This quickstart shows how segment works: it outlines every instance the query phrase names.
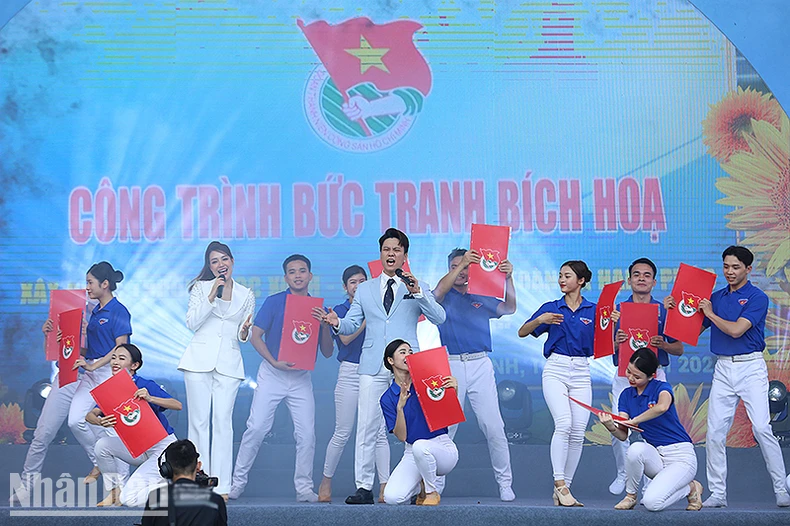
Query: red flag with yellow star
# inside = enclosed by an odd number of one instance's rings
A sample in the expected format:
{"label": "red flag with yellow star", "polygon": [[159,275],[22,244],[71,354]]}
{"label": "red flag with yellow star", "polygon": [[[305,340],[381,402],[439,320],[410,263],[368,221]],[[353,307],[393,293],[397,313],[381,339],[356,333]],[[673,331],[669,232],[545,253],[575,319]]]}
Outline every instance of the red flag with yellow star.
{"label": "red flag with yellow star", "polygon": [[510,234],[510,227],[479,224],[471,224],[471,234],[470,249],[474,250],[480,254],[481,260],[479,264],[470,264],[468,271],[468,293],[504,299],[506,287],[506,274],[499,269],[499,264],[507,260]]}
{"label": "red flag with yellow star", "polygon": [[105,416],[114,415],[116,419],[115,431],[132,456],[136,458],[146,452],[154,445],[166,437],[167,433],[147,401],[133,397],[138,389],[131,377],[125,369],[117,373],[92,390],[91,395]]}
{"label": "red flag with yellow star", "polygon": [[623,283],[623,279],[617,282],[608,284],[604,286],[598,299],[596,311],[596,320],[594,336],[594,359],[612,355],[615,353],[613,332],[615,324],[611,320],[611,316],[614,309],[616,297]]}
{"label": "red flag with yellow star", "polygon": [[459,401],[457,391],[453,388],[443,388],[444,377],[451,375],[448,355],[445,347],[441,347],[416,353],[409,356],[406,361],[418,399],[430,431],[434,431],[465,421],[465,417]]}
{"label": "red flag with yellow star", "polygon": [[413,43],[413,35],[423,25],[409,20],[400,20],[379,25],[364,16],[333,25],[321,20],[308,24],[298,19],[297,24],[303,32],[337,87],[343,93],[357,85],[368,82],[373,84],[379,91],[388,91],[396,88],[407,87],[415,88],[425,96],[430,92],[432,81],[431,72],[425,59]]}
{"label": "red flag with yellow star", "polygon": [[303,370],[314,370],[319,341],[320,323],[312,315],[312,308],[323,306],[323,299],[310,296],[304,296],[288,294],[286,298],[286,302],[278,360],[293,363],[293,368]]}
{"label": "red flag with yellow star", "polygon": [[710,299],[716,279],[716,274],[707,271],[687,264],[681,263],[671,294],[675,301],[676,307],[668,310],[665,325],[665,331],[666,335],[688,344],[696,346],[704,319],[704,315],[699,309],[699,303],[701,299]]}
{"label": "red flag with yellow star", "polygon": [[625,376],[625,371],[634,352],[642,348],[648,348],[657,354],[657,349],[650,344],[650,338],[658,334],[659,306],[653,303],[646,304],[630,302],[622,302],[621,307],[621,316],[618,327],[628,335],[627,340],[619,345],[618,368],[618,376]]}

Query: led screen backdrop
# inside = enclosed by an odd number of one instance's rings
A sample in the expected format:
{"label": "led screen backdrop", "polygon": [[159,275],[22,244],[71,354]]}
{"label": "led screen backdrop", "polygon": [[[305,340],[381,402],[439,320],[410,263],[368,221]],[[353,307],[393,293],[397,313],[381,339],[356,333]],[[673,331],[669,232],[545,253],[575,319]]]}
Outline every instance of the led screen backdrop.
{"label": "led screen backdrop", "polygon": [[[132,313],[133,339],[144,351],[147,375],[180,383],[176,364],[191,335],[184,325],[188,282],[200,270],[204,248],[214,238],[228,243],[234,251],[237,280],[253,289],[259,301],[284,287],[280,262],[294,251],[311,257],[315,276],[310,291],[333,305],[344,300],[340,279],[344,267],[378,258],[377,237],[391,225],[411,236],[410,264],[415,275],[433,285],[447,270],[446,256],[455,246],[468,246],[472,222],[511,226],[510,258],[515,267],[518,313],[492,323],[498,377],[539,387],[543,339],[518,340],[516,329],[541,303],[560,296],[555,274],[563,260],[584,259],[594,271],[586,297],[594,301],[604,284],[622,279],[631,260],[649,256],[659,267],[655,297],[667,295],[680,261],[719,272],[723,247],[740,241],[758,254],[753,280],[770,293],[773,303],[768,322],[771,377],[785,376],[789,285],[788,125],[783,111],[753,73],[724,36],[687,1],[445,2],[244,2],[239,0],[72,2],[42,0],[28,4],[0,31],[1,234],[0,323],[4,368],[0,375],[4,403],[20,402],[30,384],[51,373],[41,345],[50,289],[82,287],[86,270],[96,261],[107,260],[127,274],[117,295]],[[706,336],[672,364],[667,376],[689,399],[701,384],[702,396],[686,405],[701,418],[714,363]],[[320,358],[313,382],[330,400],[338,362]],[[614,369],[609,358],[593,365],[596,400],[603,403]],[[247,376],[252,379],[261,358],[246,344],[243,348]]]}

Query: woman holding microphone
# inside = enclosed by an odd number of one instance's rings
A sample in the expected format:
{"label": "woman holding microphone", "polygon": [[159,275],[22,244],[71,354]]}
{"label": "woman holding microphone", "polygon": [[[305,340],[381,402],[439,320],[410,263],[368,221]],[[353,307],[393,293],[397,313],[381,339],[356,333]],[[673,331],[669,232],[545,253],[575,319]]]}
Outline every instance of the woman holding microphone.
{"label": "woman holding microphone", "polygon": [[[234,260],[229,246],[213,240],[205,251],[203,268],[190,285],[190,295],[186,324],[194,334],[179,363],[178,369],[184,371],[188,412],[188,437],[196,446],[203,459],[203,469],[209,476],[218,478],[219,484],[215,491],[227,498],[231,483],[233,446],[232,414],[238,389],[245,377],[239,342],[248,342],[255,304],[255,296],[251,290],[233,280]],[[213,435],[209,436],[209,424]]]}

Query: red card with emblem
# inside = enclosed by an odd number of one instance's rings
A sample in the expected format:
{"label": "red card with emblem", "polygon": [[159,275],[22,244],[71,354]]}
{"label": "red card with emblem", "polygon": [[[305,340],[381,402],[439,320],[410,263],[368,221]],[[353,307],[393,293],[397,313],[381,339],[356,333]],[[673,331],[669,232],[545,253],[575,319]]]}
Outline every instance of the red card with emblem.
{"label": "red card with emblem", "polygon": [[614,310],[615,300],[617,295],[623,284],[623,279],[617,282],[608,284],[604,286],[599,296],[597,304],[596,313],[594,339],[594,358],[596,359],[612,355],[615,351],[614,347],[613,332],[614,325],[611,321],[611,315]]}
{"label": "red card with emblem", "polygon": [[73,370],[74,364],[80,355],[83,312],[82,308],[62,312],[58,315],[57,324],[61,331],[62,335],[60,344],[60,350],[57,358],[59,370],[58,376],[59,380],[59,386],[63,387],[78,380],[78,370]]}
{"label": "red card with emblem", "polygon": [[46,360],[53,361],[57,360],[62,347],[57,340],[57,332],[59,328],[59,315],[64,312],[76,309],[80,309],[84,311],[86,304],[86,294],[85,289],[64,289],[50,291],[49,319],[53,320],[53,330],[47,334],[46,339],[45,356]]}
{"label": "red card with emblem", "polygon": [[132,456],[137,458],[167,436],[166,431],[147,401],[133,397],[138,389],[128,372],[120,371],[90,391],[91,395],[105,416],[115,415],[116,419],[115,431]]}
{"label": "red card with emblem", "polygon": [[674,338],[690,345],[696,346],[704,318],[704,314],[697,309],[701,299],[710,299],[716,279],[716,274],[704,270],[687,264],[681,263],[671,294],[675,300],[676,308],[668,309],[664,331],[667,336]]}
{"label": "red card with emblem", "polygon": [[451,376],[449,361],[445,346],[412,354],[406,360],[419,402],[431,432],[465,421],[465,417],[458,399],[457,391],[453,388],[445,389],[441,387],[445,376]]}
{"label": "red card with emblem", "polygon": [[286,298],[286,304],[278,360],[294,363],[293,369],[308,370],[314,370],[318,348],[320,327],[321,323],[312,316],[312,308],[323,306],[323,299],[310,296],[304,296],[288,294]]}
{"label": "red card with emblem", "polygon": [[505,299],[506,274],[500,271],[499,264],[507,259],[510,234],[510,227],[479,224],[471,224],[471,235],[470,248],[480,254],[481,260],[479,264],[471,264],[468,271],[468,293]]}
{"label": "red card with emblem", "polygon": [[621,316],[619,324],[619,328],[625,332],[628,337],[626,341],[620,344],[618,352],[618,376],[625,376],[625,372],[631,357],[635,351],[641,348],[648,348],[657,354],[657,349],[650,344],[651,337],[658,335],[658,328],[659,306],[653,303],[643,304],[624,301],[621,305]]}

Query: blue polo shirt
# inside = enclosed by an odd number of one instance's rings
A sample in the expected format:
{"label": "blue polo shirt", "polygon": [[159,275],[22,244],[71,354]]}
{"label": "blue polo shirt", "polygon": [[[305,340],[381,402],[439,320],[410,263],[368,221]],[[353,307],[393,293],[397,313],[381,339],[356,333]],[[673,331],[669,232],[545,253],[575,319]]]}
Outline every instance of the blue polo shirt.
{"label": "blue polo shirt", "polygon": [[711,328],[710,348],[713,354],[724,356],[731,356],[751,353],[765,350],[765,324],[769,303],[769,299],[765,293],[747,281],[745,285],[732,293],[728,285],[721,289],[714,292],[711,297],[713,312],[724,320],[733,322],[742,317],[751,322],[751,326],[740,338],[734,338],[724,333],[706,317],[703,322],[703,326]]}
{"label": "blue polo shirt", "polygon": [[85,359],[98,359],[103,357],[111,351],[116,345],[116,337],[132,334],[130,312],[114,296],[103,308],[98,303],[93,310],[86,331],[86,342],[87,350]]}
{"label": "blue polo shirt", "polygon": [[[413,444],[416,440],[433,438],[448,433],[447,428],[441,428],[433,432],[430,431],[422,409],[419,403],[413,382],[410,388],[411,395],[407,400],[403,410],[407,432],[406,443]],[[397,414],[397,405],[400,394],[400,387],[394,380],[391,385],[380,398],[380,403],[388,431],[392,433],[396,424]]]}
{"label": "blue polo shirt", "polygon": [[671,384],[653,379],[646,386],[642,394],[638,394],[636,388],[628,387],[621,393],[618,404],[619,411],[627,414],[629,418],[633,418],[643,413],[653,406],[658,402],[659,394],[663,391],[667,391],[672,398],[672,402],[668,410],[658,417],[641,423],[637,426],[643,429],[642,436],[645,441],[655,447],[664,446],[685,442],[691,443],[691,439],[678,418]]}
{"label": "blue polo shirt", "polygon": [[[356,338],[347,345],[342,342],[339,336],[332,331],[333,338],[336,342],[338,349],[338,361],[342,362],[346,361],[351,363],[358,364],[360,359],[361,352],[365,337],[365,330],[362,330]],[[351,306],[351,302],[347,299],[344,303],[335,306],[333,309],[337,314],[339,318],[344,318]]]}
{"label": "blue polo shirt", "polygon": [[564,298],[545,303],[536,311],[528,321],[532,321],[544,313],[556,313],[564,315],[564,321],[558,325],[544,324],[538,325],[531,334],[536,337],[548,332],[548,338],[544,345],[543,355],[547,358],[553,353],[576,357],[593,356],[594,325],[596,305],[583,298],[581,304],[575,312],[568,307]]}
{"label": "blue polo shirt", "polygon": [[489,319],[501,317],[497,314],[497,307],[504,302],[495,298],[471,294],[462,294],[452,287],[440,303],[446,312],[446,321],[438,326],[442,344],[445,345],[449,354],[457,355],[465,353],[490,352],[492,348]]}
{"label": "blue polo shirt", "polygon": [[[651,295],[650,304],[654,304],[658,305],[659,316],[658,323],[658,335],[664,335],[664,328],[667,312],[662,303],[656,300]],[[658,349],[658,356],[660,365],[665,367],[669,365],[670,361],[668,353],[662,349]],[[618,367],[619,353],[616,352],[612,356],[614,366]],[[676,340],[667,336],[664,336],[664,340],[669,343],[674,343]],[[627,300],[622,303],[633,303],[633,294]],[[616,309],[621,312],[621,303],[617,304]],[[619,328],[619,321],[615,328],[615,333]]]}
{"label": "blue polo shirt", "polygon": [[[132,378],[139,390],[143,388],[147,389],[150,395],[161,398],[173,398],[164,390],[165,389],[154,381],[144,378],[137,375],[133,375]],[[167,419],[164,415],[166,409],[153,403],[149,403],[149,404],[167,433],[168,434],[174,434],[174,430],[170,425]]]}

